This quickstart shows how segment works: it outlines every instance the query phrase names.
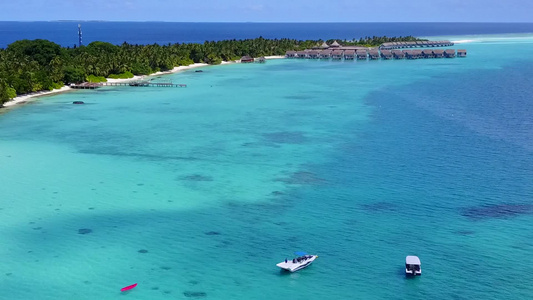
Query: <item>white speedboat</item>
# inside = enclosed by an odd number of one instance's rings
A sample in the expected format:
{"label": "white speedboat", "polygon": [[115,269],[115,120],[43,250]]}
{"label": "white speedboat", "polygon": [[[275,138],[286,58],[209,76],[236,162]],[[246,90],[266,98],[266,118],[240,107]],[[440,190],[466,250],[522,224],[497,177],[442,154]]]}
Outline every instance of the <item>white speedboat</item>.
{"label": "white speedboat", "polygon": [[305,254],[305,255],[300,256],[291,260],[285,259],[285,261],[283,262],[278,263],[277,266],[282,269],[292,272],[294,272],[302,269],[308,266],[317,258],[318,258],[318,255],[309,255]]}
{"label": "white speedboat", "polygon": [[416,256],[407,256],[406,258],[405,269],[406,275],[411,275],[415,276],[417,275],[421,275],[421,264],[420,259]]}

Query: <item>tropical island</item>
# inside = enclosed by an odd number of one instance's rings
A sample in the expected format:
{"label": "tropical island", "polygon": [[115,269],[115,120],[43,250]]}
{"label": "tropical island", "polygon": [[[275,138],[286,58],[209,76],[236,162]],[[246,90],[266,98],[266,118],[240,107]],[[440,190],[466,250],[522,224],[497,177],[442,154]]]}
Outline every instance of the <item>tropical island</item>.
{"label": "tropical island", "polygon": [[64,47],[47,40],[20,40],[11,44],[5,49],[0,49],[0,107],[6,102],[18,95],[61,88],[66,84],[85,82],[104,82],[108,78],[125,79],[132,78],[136,75],[148,75],[161,71],[167,71],[179,66],[186,66],[196,63],[219,64],[223,61],[234,61],[243,56],[257,57],[264,56],[282,55],[291,50],[296,51],[314,47],[325,42],[329,44],[336,41],[343,46],[377,47],[384,43],[393,42],[426,41],[411,36],[401,37],[378,37],[374,36],[350,40],[332,39],[325,41],[319,40],[269,39],[262,38],[239,40],[207,41],[202,44],[192,43],[160,45],[133,45],[126,43],[115,45],[105,42],[93,42],[86,46],[72,48]]}

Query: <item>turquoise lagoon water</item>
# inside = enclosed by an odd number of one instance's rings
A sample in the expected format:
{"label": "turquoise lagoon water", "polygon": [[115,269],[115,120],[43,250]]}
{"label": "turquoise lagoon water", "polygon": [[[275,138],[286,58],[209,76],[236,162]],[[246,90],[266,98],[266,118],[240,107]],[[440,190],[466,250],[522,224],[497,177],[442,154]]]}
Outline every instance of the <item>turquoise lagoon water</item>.
{"label": "turquoise lagoon water", "polygon": [[[533,57],[533,35],[478,38],[455,47],[468,49],[468,58],[397,61],[337,62],[288,60],[273,60],[263,64],[244,64],[208,67],[201,73],[189,71],[164,77],[189,85],[185,89],[105,88],[95,91],[80,91],[47,97],[0,115],[0,242],[0,299],[451,299],[532,299],[533,227]],[[279,271],[275,265],[298,250],[320,255],[311,267],[291,275]],[[402,271],[405,255],[418,255],[422,260],[424,276],[406,279]],[[122,295],[119,288],[138,282],[136,289]],[[81,99],[86,105],[70,104]]]}

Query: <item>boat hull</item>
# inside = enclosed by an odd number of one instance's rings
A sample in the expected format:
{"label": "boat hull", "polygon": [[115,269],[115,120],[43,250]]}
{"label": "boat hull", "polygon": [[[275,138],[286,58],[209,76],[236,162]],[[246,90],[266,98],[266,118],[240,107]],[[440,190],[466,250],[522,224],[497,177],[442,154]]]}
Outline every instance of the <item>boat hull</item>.
{"label": "boat hull", "polygon": [[295,262],[295,264],[291,259],[290,261],[278,263],[277,266],[282,269],[291,272],[295,272],[305,268],[312,264],[312,262],[319,256],[315,255],[308,255],[307,257],[299,262]]}

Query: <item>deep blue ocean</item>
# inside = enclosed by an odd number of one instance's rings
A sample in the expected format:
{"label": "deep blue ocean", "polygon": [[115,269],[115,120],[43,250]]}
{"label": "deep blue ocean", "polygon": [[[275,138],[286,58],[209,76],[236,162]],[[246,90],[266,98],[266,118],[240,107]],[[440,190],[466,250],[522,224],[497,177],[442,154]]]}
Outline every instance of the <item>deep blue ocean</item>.
{"label": "deep blue ocean", "polygon": [[5,22],[0,22],[0,47],[5,48],[8,44],[21,39],[47,39],[64,46],[72,46],[78,43],[78,24],[82,24],[83,43],[87,44],[93,41],[102,41],[118,44],[125,42],[132,44],[142,44],[195,43],[231,39],[242,39],[262,37],[266,38],[319,39],[350,39],[368,36],[403,36],[410,35],[419,37],[453,35],[503,34],[512,33],[533,33],[533,23],[193,23],[159,22],[78,22],[74,21],[54,22]]}
{"label": "deep blue ocean", "polygon": [[[265,64],[232,64],[202,67],[203,72],[187,71],[153,78],[188,84],[187,88],[106,87],[43,97],[0,113],[0,300],[113,299],[266,299],[337,300],[352,299],[516,299],[533,300],[533,55],[533,34],[521,33],[518,27],[511,33],[470,34],[428,31],[422,34],[461,42],[453,47],[468,50],[467,58],[372,61],[338,61],[283,59],[268,60]],[[275,264],[293,256],[296,250],[320,255],[311,266],[296,273],[281,272]],[[405,255],[420,256],[423,275],[414,279],[404,276]],[[120,288],[138,282],[138,286],[126,294]],[[72,105],[72,101],[84,101],[85,105]]]}

